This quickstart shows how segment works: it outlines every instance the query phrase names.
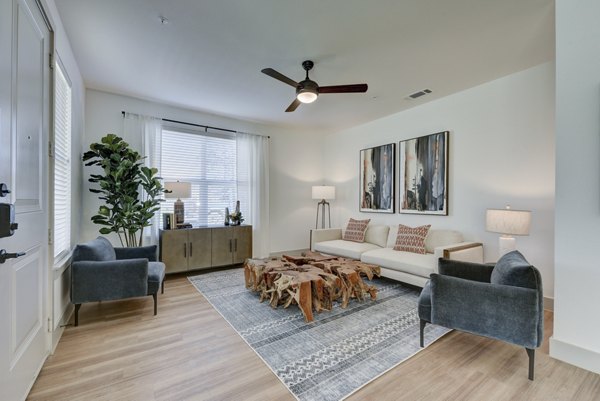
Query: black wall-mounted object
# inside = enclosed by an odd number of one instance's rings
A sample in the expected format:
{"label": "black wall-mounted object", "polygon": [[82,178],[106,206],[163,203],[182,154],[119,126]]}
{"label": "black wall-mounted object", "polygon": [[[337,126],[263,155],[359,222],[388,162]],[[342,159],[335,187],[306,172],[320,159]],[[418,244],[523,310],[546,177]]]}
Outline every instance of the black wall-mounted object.
{"label": "black wall-mounted object", "polygon": [[6,203],[0,203],[0,238],[8,237],[13,235],[15,230],[18,229],[18,225],[15,221],[15,216],[14,205]]}
{"label": "black wall-mounted object", "polygon": [[10,193],[12,191],[10,191],[5,183],[0,183],[0,197],[4,197]]}

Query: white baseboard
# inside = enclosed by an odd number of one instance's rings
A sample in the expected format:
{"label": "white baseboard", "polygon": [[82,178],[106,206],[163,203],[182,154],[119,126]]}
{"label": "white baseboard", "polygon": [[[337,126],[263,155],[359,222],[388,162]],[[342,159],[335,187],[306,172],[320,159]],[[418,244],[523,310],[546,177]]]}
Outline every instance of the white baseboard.
{"label": "white baseboard", "polygon": [[554,312],[554,298],[546,297],[544,297],[544,309],[550,311]]}
{"label": "white baseboard", "polygon": [[53,355],[65,329],[65,326],[68,325],[71,318],[74,312],[74,304],[69,304],[66,308],[56,328],[52,333],[52,341],[51,354]]}
{"label": "white baseboard", "polygon": [[574,345],[557,339],[553,335],[550,339],[550,356],[554,358],[570,364],[590,371],[595,373],[600,374],[600,353]]}

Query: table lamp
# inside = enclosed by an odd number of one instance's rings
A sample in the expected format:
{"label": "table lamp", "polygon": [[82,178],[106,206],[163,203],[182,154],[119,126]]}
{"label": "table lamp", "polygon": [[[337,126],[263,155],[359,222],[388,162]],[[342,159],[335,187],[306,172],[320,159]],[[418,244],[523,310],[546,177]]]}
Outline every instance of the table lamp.
{"label": "table lamp", "polygon": [[312,199],[319,200],[321,201],[317,204],[317,208],[316,223],[315,228],[318,228],[319,212],[319,208],[322,207],[322,227],[320,228],[325,228],[325,206],[327,206],[327,210],[329,218],[329,228],[331,228],[330,205],[327,199],[331,200],[335,199],[335,186],[312,186]]}
{"label": "table lamp", "polygon": [[499,238],[499,252],[501,256],[516,249],[516,239],[512,236],[517,235],[529,235],[531,216],[531,211],[519,210],[512,210],[508,204],[505,209],[487,209],[486,214],[486,231],[503,234]]}
{"label": "table lamp", "polygon": [[187,182],[182,182],[178,181],[176,182],[165,182],[165,190],[171,191],[165,194],[166,199],[176,199],[174,206],[175,222],[175,226],[180,225],[184,223],[184,204],[180,198],[191,198],[191,183]]}

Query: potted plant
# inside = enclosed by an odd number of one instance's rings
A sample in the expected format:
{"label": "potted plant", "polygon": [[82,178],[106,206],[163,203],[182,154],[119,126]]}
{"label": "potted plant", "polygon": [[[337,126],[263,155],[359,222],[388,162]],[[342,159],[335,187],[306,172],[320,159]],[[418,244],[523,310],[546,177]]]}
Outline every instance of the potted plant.
{"label": "potted plant", "polygon": [[158,170],[143,165],[144,158],[136,151],[130,148],[128,143],[121,138],[113,134],[109,134],[102,138],[100,143],[91,143],[89,151],[84,153],[83,160],[86,166],[97,166],[102,170],[102,174],[91,174],[88,181],[99,186],[95,188],[89,188],[90,192],[97,194],[104,204],[99,207],[98,213],[91,218],[92,222],[102,226],[99,231],[104,235],[115,233],[119,236],[122,246],[133,247],[142,246],[143,238],[143,228],[150,226],[150,222],[155,213],[160,209],[161,194],[166,192],[157,176]]}

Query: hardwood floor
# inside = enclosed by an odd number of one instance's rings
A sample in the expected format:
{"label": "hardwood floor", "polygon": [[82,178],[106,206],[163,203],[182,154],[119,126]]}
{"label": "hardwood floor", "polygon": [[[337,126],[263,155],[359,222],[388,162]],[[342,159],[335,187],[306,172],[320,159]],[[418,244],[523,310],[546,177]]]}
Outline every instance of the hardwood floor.
{"label": "hardwood floor", "polygon": [[[30,393],[28,400],[224,400],[295,400],[292,395],[255,353],[189,282],[185,276],[168,277],[163,295],[159,295],[159,311],[156,317],[152,314],[152,297],[120,301],[84,304],[80,312],[80,327],[67,327],[54,356],[49,357]],[[536,353],[536,379],[532,382],[527,379],[527,356],[524,349],[501,342],[454,331],[358,391],[348,400],[600,400],[600,376],[553,359],[548,356],[548,338],[552,331],[552,313],[546,312],[546,340],[541,350]]]}

